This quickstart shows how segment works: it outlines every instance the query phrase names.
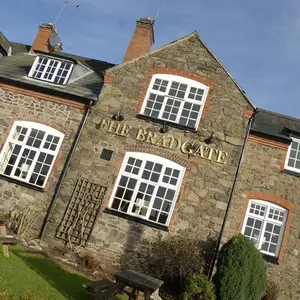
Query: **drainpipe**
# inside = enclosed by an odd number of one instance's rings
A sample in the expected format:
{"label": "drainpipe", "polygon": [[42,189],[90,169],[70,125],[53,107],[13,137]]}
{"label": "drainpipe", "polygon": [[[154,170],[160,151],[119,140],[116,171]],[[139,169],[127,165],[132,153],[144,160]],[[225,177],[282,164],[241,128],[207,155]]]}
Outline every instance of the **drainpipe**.
{"label": "drainpipe", "polygon": [[216,246],[214,250],[213,258],[210,264],[208,276],[211,280],[213,272],[213,271],[216,261],[224,231],[230,208],[237,181],[242,163],[246,146],[248,139],[248,138],[252,124],[255,119],[257,112],[257,110],[255,109],[247,124],[246,134],[243,142],[242,149],[238,164],[237,169],[234,180],[231,190],[229,198],[228,203],[223,221],[221,229],[219,233]]}
{"label": "drainpipe", "polygon": [[84,128],[89,114],[91,110],[91,106],[92,102],[91,100],[87,107],[84,114],[80,125],[78,128],[76,135],[74,139],[66,160],[62,171],[60,175],[59,180],[57,184],[47,212],[45,217],[41,231],[39,237],[40,240],[43,240],[49,220],[53,213],[57,197],[58,196],[63,183],[64,178],[65,178],[68,167],[73,156],[80,137]]}

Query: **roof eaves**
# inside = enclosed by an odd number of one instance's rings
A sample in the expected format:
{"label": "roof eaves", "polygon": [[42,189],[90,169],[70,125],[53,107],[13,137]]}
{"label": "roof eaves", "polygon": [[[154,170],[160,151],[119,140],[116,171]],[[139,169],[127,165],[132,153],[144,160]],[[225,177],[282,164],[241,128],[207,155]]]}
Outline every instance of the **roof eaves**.
{"label": "roof eaves", "polygon": [[98,99],[98,98],[93,97],[93,98],[84,97],[61,91],[56,90],[49,88],[41,86],[34,85],[30,83],[15,80],[4,77],[0,77],[0,82],[2,82],[5,84],[11,85],[16,87],[28,89],[37,92],[60,97],[68,97],[68,98],[79,102],[84,103],[92,101],[96,103]]}
{"label": "roof eaves", "polygon": [[207,50],[214,58],[231,79],[247,101],[253,108],[254,109],[256,109],[256,107],[248,97],[238,83],[230,73],[224,66],[221,62],[210,49],[201,38],[198,32],[196,31],[192,32],[196,35],[200,41],[204,46]]}
{"label": "roof eaves", "polygon": [[255,135],[269,139],[270,139],[287,144],[290,144],[292,140],[290,137],[282,135],[272,134],[268,133],[255,129],[253,129],[251,128],[250,132]]}
{"label": "roof eaves", "polygon": [[294,118],[296,117],[289,116],[282,114],[272,111],[267,110],[262,108],[257,108],[258,112],[260,111],[270,114],[275,115],[281,117],[285,119],[288,119],[294,121],[299,122],[300,125],[300,119],[298,118]]}
{"label": "roof eaves", "polygon": [[52,57],[61,59],[69,61],[75,64],[78,64],[78,61],[76,59],[69,57],[67,57],[56,52],[48,52],[37,50],[33,50],[36,52],[34,53],[40,54],[44,56]]}

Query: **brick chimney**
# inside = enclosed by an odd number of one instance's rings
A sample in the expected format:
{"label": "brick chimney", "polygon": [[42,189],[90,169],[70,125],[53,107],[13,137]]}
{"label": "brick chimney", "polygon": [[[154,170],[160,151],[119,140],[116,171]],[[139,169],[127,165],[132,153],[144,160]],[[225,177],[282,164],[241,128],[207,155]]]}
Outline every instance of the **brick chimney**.
{"label": "brick chimney", "polygon": [[59,52],[62,50],[62,46],[60,44],[59,46],[54,48],[51,46],[49,41],[51,36],[55,35],[56,34],[57,36],[57,31],[52,23],[46,23],[41,25],[40,24],[39,30],[35,39],[29,52],[34,54],[34,50],[37,50],[49,52],[56,51],[54,52]]}
{"label": "brick chimney", "polygon": [[136,28],[123,60],[123,62],[127,61],[149,52],[151,48],[155,41],[154,38],[154,21],[149,17],[145,18],[141,18],[136,24]]}

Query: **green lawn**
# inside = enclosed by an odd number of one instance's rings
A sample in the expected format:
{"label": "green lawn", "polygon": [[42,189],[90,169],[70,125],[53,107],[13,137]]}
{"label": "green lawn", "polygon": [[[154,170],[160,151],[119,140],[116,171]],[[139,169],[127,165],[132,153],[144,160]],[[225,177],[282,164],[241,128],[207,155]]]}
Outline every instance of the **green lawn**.
{"label": "green lawn", "polygon": [[63,300],[67,299],[82,300],[94,299],[85,292],[81,285],[89,280],[78,274],[68,272],[52,261],[45,259],[42,255],[29,253],[19,248],[10,247],[10,258],[4,257],[0,248],[0,292],[7,292],[10,297],[8,299],[19,299],[18,296],[31,295],[38,299],[47,300]]}

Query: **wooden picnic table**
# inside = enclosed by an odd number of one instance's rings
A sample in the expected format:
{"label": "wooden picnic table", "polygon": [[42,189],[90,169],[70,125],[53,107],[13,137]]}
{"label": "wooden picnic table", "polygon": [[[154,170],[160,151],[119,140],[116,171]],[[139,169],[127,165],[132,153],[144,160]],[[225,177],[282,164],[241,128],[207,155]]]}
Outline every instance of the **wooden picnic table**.
{"label": "wooden picnic table", "polygon": [[[116,273],[114,277],[115,277],[115,282],[111,282],[104,280],[88,283],[83,286],[87,289],[93,289],[96,293],[97,297],[95,298],[98,300],[111,300],[116,299],[115,296],[123,292],[129,296],[128,300],[137,300],[141,291],[144,295],[144,300],[162,300],[159,296],[159,289],[164,282],[160,280],[133,270],[129,270]],[[132,292],[128,293],[128,288],[130,288]]]}
{"label": "wooden picnic table", "polygon": [[8,235],[6,233],[6,222],[2,221],[0,221],[0,244],[2,244],[3,249],[3,253],[5,257],[9,257],[8,246],[9,245],[13,245],[17,244],[17,241],[14,236]]}

